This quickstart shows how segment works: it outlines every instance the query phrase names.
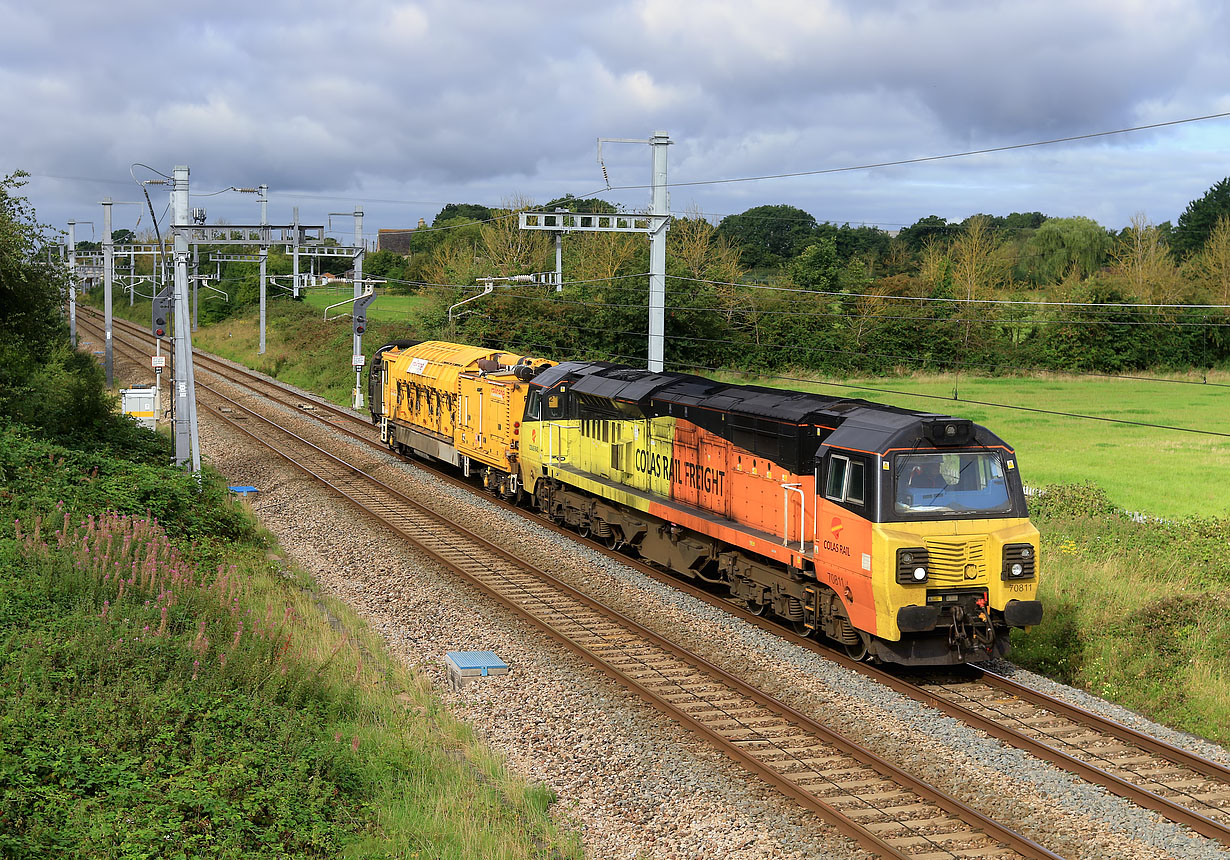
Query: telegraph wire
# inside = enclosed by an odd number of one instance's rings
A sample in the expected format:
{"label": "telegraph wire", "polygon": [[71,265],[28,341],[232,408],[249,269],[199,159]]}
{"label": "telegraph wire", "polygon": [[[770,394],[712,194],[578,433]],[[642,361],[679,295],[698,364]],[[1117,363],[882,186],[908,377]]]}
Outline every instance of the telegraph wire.
{"label": "telegraph wire", "polygon": [[666,279],[778,292],[853,298],[868,298],[888,300],[974,304],[1076,307],[1168,309],[1230,309],[1230,304],[1165,304],[1106,302],[1061,302],[1029,300],[978,299],[902,296],[815,290],[758,284],[748,284],[666,275]]}
{"label": "telegraph wire", "polygon": [[[1214,387],[1230,387],[1230,383],[1224,383],[1142,376],[1108,374],[1093,372],[1070,374],[1025,366],[999,365],[934,358],[926,358],[921,361],[924,369],[928,365],[996,371],[1007,373],[1054,373],[1074,376]],[[810,347],[793,344],[759,343],[747,343],[729,339],[665,334],[664,340],[717,344],[743,348],[791,350],[797,352],[822,353],[918,362],[920,357],[853,350],[844,350],[827,347]],[[570,329],[598,334],[610,334],[637,337],[647,337],[646,332],[595,328],[570,324]]]}
{"label": "telegraph wire", "polygon": [[[939,161],[1067,143],[1230,117],[1230,111],[1142,125],[1119,129],[1088,133],[1044,140],[937,155],[855,165],[766,175],[680,182],[668,182],[667,187],[682,187],[727,184],[834,174]],[[582,197],[589,197],[604,191],[637,190],[650,189],[653,185],[627,185],[601,188]]]}

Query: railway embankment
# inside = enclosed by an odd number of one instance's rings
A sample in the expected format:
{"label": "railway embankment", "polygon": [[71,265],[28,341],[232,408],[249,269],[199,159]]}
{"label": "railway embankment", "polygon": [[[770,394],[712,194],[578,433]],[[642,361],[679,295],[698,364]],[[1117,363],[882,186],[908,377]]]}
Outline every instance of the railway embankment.
{"label": "railway embankment", "polygon": [[[549,821],[550,791],[511,776],[468,726],[451,716],[426,680],[410,674],[348,606],[323,594],[309,575],[294,567],[217,474],[206,471],[200,481],[170,466],[168,444],[125,421],[95,423],[89,433],[59,439],[0,416],[0,690],[0,856],[316,857],[437,856],[580,856],[578,841]],[[95,386],[98,378],[86,372],[75,384]]]}

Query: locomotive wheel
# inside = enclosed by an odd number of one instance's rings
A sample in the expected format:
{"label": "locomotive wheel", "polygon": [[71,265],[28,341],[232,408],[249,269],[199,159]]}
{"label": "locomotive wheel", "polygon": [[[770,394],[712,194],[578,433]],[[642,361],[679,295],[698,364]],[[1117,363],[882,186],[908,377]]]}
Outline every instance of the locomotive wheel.
{"label": "locomotive wheel", "polygon": [[612,551],[620,549],[623,540],[613,528],[605,539],[605,546]]}
{"label": "locomotive wheel", "polygon": [[577,532],[580,537],[584,539],[589,539],[591,536],[591,529],[590,524],[587,523],[577,526]]}
{"label": "locomotive wheel", "polygon": [[789,623],[792,630],[797,636],[809,637],[812,631],[803,620],[791,620]]}
{"label": "locomotive wheel", "polygon": [[768,608],[768,604],[764,603],[758,603],[750,601],[744,601],[746,611],[755,616],[763,616]]}
{"label": "locomotive wheel", "polygon": [[843,642],[843,649],[848,657],[853,660],[860,662],[868,659],[870,655],[867,635],[859,631],[855,631],[857,634],[857,642],[853,643],[849,642]]}

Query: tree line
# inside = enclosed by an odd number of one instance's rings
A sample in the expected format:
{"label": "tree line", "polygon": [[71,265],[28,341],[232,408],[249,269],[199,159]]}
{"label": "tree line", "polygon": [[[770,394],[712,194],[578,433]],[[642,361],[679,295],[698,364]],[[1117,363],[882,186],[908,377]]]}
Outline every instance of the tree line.
{"label": "tree line", "polygon": [[[696,210],[673,219],[667,238],[667,361],[676,367],[729,367],[762,371],[805,370],[834,374],[977,369],[993,372],[1028,370],[1115,372],[1224,366],[1230,356],[1230,314],[1207,305],[1230,305],[1230,177],[1190,204],[1175,223],[1151,224],[1141,215],[1117,232],[1084,217],[1052,218],[1041,213],[977,214],[955,223],[931,214],[893,234],[877,227],[822,222],[790,205],[760,205],[714,224]],[[563,241],[564,289],[523,283],[501,288],[450,324],[447,308],[473,293],[476,280],[554,270],[553,236],[519,229],[517,214],[526,209],[612,214],[619,209],[605,200],[565,197],[540,206],[515,198],[498,207],[449,203],[432,221],[409,234],[407,255],[378,250],[366,256],[364,274],[388,280],[387,291],[420,293],[423,311],[413,323],[416,335],[488,342],[550,355],[641,362],[646,354],[648,242],[638,234],[574,232]],[[215,303],[201,313],[206,322],[256,302],[256,265],[230,264],[223,275],[235,283],[231,305]],[[290,258],[271,252],[269,271],[289,273]]]}

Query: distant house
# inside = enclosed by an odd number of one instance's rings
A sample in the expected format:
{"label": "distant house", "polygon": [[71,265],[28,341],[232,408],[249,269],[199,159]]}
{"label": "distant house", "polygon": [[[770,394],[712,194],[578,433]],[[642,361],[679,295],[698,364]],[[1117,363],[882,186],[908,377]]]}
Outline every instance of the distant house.
{"label": "distant house", "polygon": [[404,255],[410,253],[410,243],[414,230],[422,228],[427,226],[425,220],[420,218],[417,227],[412,229],[405,228],[393,229],[379,229],[377,237],[377,251],[389,251]]}

